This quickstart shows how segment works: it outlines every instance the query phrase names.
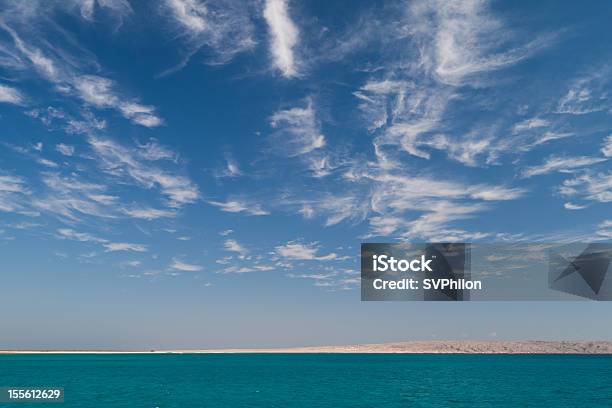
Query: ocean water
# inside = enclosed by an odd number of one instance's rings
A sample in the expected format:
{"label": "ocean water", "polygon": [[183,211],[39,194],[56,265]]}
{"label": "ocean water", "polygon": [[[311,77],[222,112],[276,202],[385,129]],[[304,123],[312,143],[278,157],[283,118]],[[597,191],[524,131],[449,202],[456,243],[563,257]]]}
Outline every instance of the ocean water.
{"label": "ocean water", "polygon": [[65,403],[15,403],[0,405],[19,407],[251,407],[335,407],[564,407],[612,407],[612,356],[582,355],[396,355],[374,354],[190,354],[89,355],[0,355],[0,386],[51,386],[64,387]]}

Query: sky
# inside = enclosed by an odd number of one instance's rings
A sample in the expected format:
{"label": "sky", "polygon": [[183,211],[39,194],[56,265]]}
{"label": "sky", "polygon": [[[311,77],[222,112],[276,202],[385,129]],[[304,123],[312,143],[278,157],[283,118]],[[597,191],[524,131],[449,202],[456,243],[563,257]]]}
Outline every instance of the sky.
{"label": "sky", "polygon": [[612,339],[612,305],[602,302],[505,302],[446,304],[359,302],[359,247],[362,242],[592,242],[612,239],[612,58],[609,2],[366,1],[224,0],[84,0],[0,1],[0,319],[0,348],[255,347],[437,339]]}

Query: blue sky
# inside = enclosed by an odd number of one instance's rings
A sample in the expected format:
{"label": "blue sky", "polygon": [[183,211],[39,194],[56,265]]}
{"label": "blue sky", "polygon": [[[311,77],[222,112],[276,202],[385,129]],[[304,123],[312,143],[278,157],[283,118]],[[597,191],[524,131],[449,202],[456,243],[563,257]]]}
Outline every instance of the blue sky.
{"label": "blue sky", "polygon": [[[592,241],[612,238],[612,173],[610,5],[605,2],[418,2],[170,0],[140,2],[123,0],[71,0],[63,1],[0,1],[0,252],[3,258],[0,312],[7,326],[4,346],[221,346],[280,345],[429,338],[607,337],[612,333],[595,322],[610,317],[609,306],[572,302],[563,315],[584,331],[564,333],[556,305],[452,305],[376,305],[359,303],[358,252],[360,242],[431,241]],[[395,319],[417,309],[417,327],[397,329]],[[521,320],[527,310],[538,320],[532,325]],[[364,321],[377,320],[364,332]],[[156,330],[159,318],[167,331]]]}

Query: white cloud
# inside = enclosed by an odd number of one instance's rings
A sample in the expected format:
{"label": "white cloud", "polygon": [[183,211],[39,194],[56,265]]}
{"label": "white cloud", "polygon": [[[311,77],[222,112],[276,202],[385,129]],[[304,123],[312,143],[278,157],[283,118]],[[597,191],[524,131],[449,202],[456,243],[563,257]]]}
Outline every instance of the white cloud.
{"label": "white cloud", "polygon": [[163,209],[158,209],[147,207],[135,207],[133,208],[124,208],[123,211],[125,214],[131,217],[140,219],[151,220],[161,218],[176,217],[176,213],[177,212]]}
{"label": "white cloud", "polygon": [[83,242],[107,243],[108,241],[104,239],[95,236],[91,234],[82,232],[78,232],[72,229],[67,228],[63,228],[57,230],[59,237],[73,240]]}
{"label": "white cloud", "polygon": [[604,155],[604,156],[612,158],[612,135],[608,135],[606,139],[605,138],[604,143],[601,150]]}
{"label": "white cloud", "polygon": [[254,272],[264,272],[276,269],[269,265],[256,264],[249,266],[238,266],[236,265],[227,267],[218,272],[220,273],[227,274],[234,273],[238,274]]}
{"label": "white cloud", "polygon": [[252,49],[256,44],[254,37],[254,27],[248,12],[250,8],[244,2],[235,0],[219,0],[214,2],[195,0],[164,0],[164,10],[170,13],[163,13],[170,18],[178,37],[182,40],[186,48],[182,61],[175,66],[165,71],[162,75],[177,71],[187,65],[191,57],[197,53],[201,48],[206,47],[212,51],[211,64],[223,64],[233,59],[235,55]]}
{"label": "white cloud", "polygon": [[305,218],[313,218],[319,216],[325,219],[324,226],[332,226],[340,223],[346,221],[360,222],[364,220],[369,209],[368,196],[352,195],[347,193],[346,195],[338,194],[326,194],[319,197],[306,200],[298,200],[294,202],[289,201],[285,203],[290,206],[297,206],[297,212]]}
{"label": "white cloud", "polygon": [[104,243],[103,245],[106,249],[107,252],[123,251],[144,252],[148,252],[147,246],[142,244],[127,243],[115,242]]}
{"label": "white cloud", "polygon": [[54,61],[46,56],[44,54],[40,49],[28,46],[17,33],[17,32],[0,20],[0,28],[2,28],[12,37],[15,47],[19,53],[23,54],[31,64],[34,69],[43,77],[52,82],[57,82],[61,81],[61,77],[64,75]]}
{"label": "white cloud", "polygon": [[280,110],[273,114],[270,119],[270,125],[277,130],[272,136],[273,148],[290,157],[304,155],[312,152],[325,146],[326,142],[324,135],[320,132],[320,127],[317,121],[312,100],[308,99],[306,107],[296,107],[286,110]]}
{"label": "white cloud", "polygon": [[591,157],[585,156],[567,157],[551,156],[543,163],[539,165],[528,167],[521,172],[522,176],[526,178],[556,172],[569,172],[579,168],[585,167],[605,161],[605,158]]}
{"label": "white cloud", "polygon": [[57,168],[58,166],[58,164],[50,160],[44,158],[40,158],[36,161],[40,164],[47,167],[53,168]]}
{"label": "white cloud", "polygon": [[586,208],[586,206],[584,205],[575,204],[570,202],[566,202],[565,204],[564,202],[564,208],[568,210],[578,210]]}
{"label": "white cloud", "polygon": [[549,131],[547,131],[533,142],[533,145],[540,145],[550,141],[562,139],[574,136],[574,135],[575,134],[566,132],[564,133],[560,133]]}
{"label": "white cloud", "polygon": [[151,139],[150,141],[144,144],[138,146],[137,152],[138,156],[146,160],[153,161],[163,160],[178,161],[178,154],[166,147],[159,144],[155,139]]}
{"label": "white cloud", "polygon": [[221,231],[220,230],[219,235],[223,236],[227,236],[233,233],[233,230],[232,229],[228,229],[226,230]]}
{"label": "white cloud", "polygon": [[600,223],[596,234],[604,239],[612,239],[612,220],[606,220]]}
{"label": "white cloud", "polygon": [[[10,35],[13,40],[15,52],[25,57],[35,71],[41,76],[53,84],[59,93],[65,95],[75,95],[92,106],[102,109],[113,109],[119,112],[124,117],[134,123],[147,127],[155,127],[162,124],[162,119],[156,115],[154,107],[140,104],[137,100],[126,98],[117,91],[117,85],[110,79],[95,75],[88,75],[81,72],[85,63],[75,63],[85,58],[81,55],[79,56],[71,55],[68,49],[61,49],[47,42],[38,42],[46,49],[44,50],[28,44],[15,30],[0,20],[0,28],[4,29]],[[119,4],[120,2],[109,0],[104,0],[103,4]],[[97,66],[96,60],[90,57],[92,65]],[[87,55],[86,51],[80,49],[80,54]],[[33,37],[32,41],[38,41],[37,37]],[[22,18],[21,14],[15,18]]]}
{"label": "white cloud", "polygon": [[413,24],[412,31],[421,35],[424,44],[431,45],[430,49],[425,48],[426,59],[433,62],[436,76],[441,82],[449,84],[459,84],[472,75],[502,68],[517,63],[551,42],[551,37],[539,37],[528,43],[515,46],[511,45],[513,38],[512,32],[506,28],[500,20],[494,17],[488,8],[488,3],[480,0],[474,0],[458,2],[441,1],[425,1],[411,3],[410,10]]}
{"label": "white cloud", "polygon": [[240,200],[229,200],[225,202],[212,201],[208,201],[208,203],[214,206],[219,207],[222,211],[226,212],[235,213],[245,213],[249,215],[259,216],[268,215],[271,213],[265,210],[258,204],[250,203]]}
{"label": "white cloud", "polygon": [[315,215],[315,211],[312,206],[308,204],[304,204],[298,212],[304,217],[304,218],[309,219],[313,218]]}
{"label": "white cloud", "polygon": [[130,261],[126,261],[121,263],[120,266],[125,267],[132,267],[134,268],[142,266],[142,261],[136,260],[132,260]]}
{"label": "white cloud", "polygon": [[0,85],[0,103],[8,103],[18,105],[23,105],[25,102],[25,98],[21,92],[15,88],[3,85]]}
{"label": "white cloud", "polygon": [[595,112],[603,111],[609,109],[609,103],[607,102],[610,71],[609,66],[602,69],[595,70],[587,75],[576,79],[571,82],[565,95],[559,100],[556,113],[575,115],[583,115]]}
{"label": "white cloud", "polygon": [[589,200],[604,203],[612,202],[612,172],[606,173],[588,173],[580,175],[572,179],[565,180],[559,190],[562,195],[569,197],[573,197],[584,200]]}
{"label": "white cloud", "polygon": [[465,185],[461,183],[418,176],[412,176],[406,171],[390,171],[384,168],[353,174],[354,178],[361,182],[369,181],[371,190],[367,210],[367,216],[370,226],[370,236],[393,236],[405,239],[426,239],[439,242],[483,238],[487,233],[469,232],[450,227],[454,222],[475,216],[476,213],[489,209],[489,202],[504,200],[511,200],[519,198],[526,192],[522,189],[483,184]]}
{"label": "white cloud", "polygon": [[293,241],[275,248],[276,254],[284,258],[295,260],[317,260],[322,261],[338,259],[338,254],[332,252],[326,255],[319,256],[318,253],[320,248],[319,244],[315,242],[308,244]]}
{"label": "white cloud", "polygon": [[540,118],[531,118],[516,124],[513,128],[513,133],[519,133],[521,132],[544,127],[548,127],[550,124],[548,121]]}
{"label": "white cloud", "polygon": [[173,13],[175,19],[189,31],[197,34],[205,31],[208,25],[206,21],[206,16],[208,12],[205,4],[195,0],[167,0],[166,3]]}
{"label": "white cloud", "polygon": [[498,201],[513,200],[521,197],[525,194],[526,190],[519,188],[509,188],[498,186],[478,186],[478,185],[468,189],[470,197],[476,199],[481,199],[485,201]]}
{"label": "white cloud", "polygon": [[155,108],[151,106],[146,106],[134,101],[125,100],[116,90],[116,84],[110,79],[94,75],[83,75],[75,78],[73,82],[76,91],[79,97],[92,106],[99,108],[110,108],[119,111],[125,118],[130,120],[134,123],[147,127],[157,127],[163,123],[162,119],[155,114]]}
{"label": "white cloud", "polygon": [[92,20],[94,16],[94,12],[97,4],[97,7],[110,12],[121,19],[129,15],[133,12],[129,2],[126,0],[71,0],[67,1],[67,5],[72,2],[80,8],[80,12],[82,17],[88,20]]}
{"label": "white cloud", "polygon": [[245,255],[248,251],[244,247],[235,240],[233,239],[227,239],[224,244],[224,248],[226,251],[235,252]]}
{"label": "white cloud", "polygon": [[221,169],[215,171],[214,174],[215,177],[220,178],[226,177],[230,178],[242,176],[243,174],[237,161],[230,155],[226,153],[225,160],[225,166]]}
{"label": "white cloud", "polygon": [[195,202],[200,198],[199,188],[188,178],[166,171],[143,161],[138,150],[130,149],[108,139],[90,137],[88,141],[99,158],[103,170],[112,175],[119,177],[127,178],[148,189],[157,187],[163,195],[167,197],[170,207],[178,207]]}
{"label": "white cloud", "polygon": [[[424,159],[431,159],[431,149],[446,151],[449,158],[469,166],[478,166],[481,156],[488,164],[494,160],[493,153],[499,149],[495,133],[497,125],[480,125],[476,128],[466,130],[461,116],[454,116],[451,108],[460,100],[468,98],[460,86],[469,84],[483,90],[492,84],[488,77],[496,70],[518,63],[552,42],[553,35],[537,36],[535,40],[525,44],[494,15],[486,1],[475,0],[460,2],[432,1],[413,1],[408,4],[406,15],[385,22],[387,29],[374,31],[386,48],[393,50],[383,55],[388,58],[383,66],[377,67],[359,91],[353,93],[359,100],[359,107],[370,131],[376,133],[374,145],[378,166],[390,168],[399,164],[403,158],[399,151]],[[518,126],[517,130],[526,127],[543,126],[543,121],[534,120]]]}
{"label": "white cloud", "polygon": [[327,273],[305,274],[299,274],[289,273],[285,275],[290,278],[308,279],[321,280],[327,280],[332,278],[337,275],[334,273]]}
{"label": "white cloud", "polygon": [[203,270],[202,266],[188,263],[175,259],[174,258],[169,266],[170,270],[174,270],[186,272],[197,272]]}
{"label": "white cloud", "polygon": [[227,173],[230,177],[234,177],[242,175],[242,173],[236,161],[229,158],[227,160]]}
{"label": "white cloud", "polygon": [[48,172],[42,174],[42,180],[47,189],[44,194],[42,194],[32,200],[32,206],[38,210],[42,210],[56,215],[62,218],[74,221],[80,220],[81,216],[84,215],[107,218],[114,217],[115,209],[112,205],[115,200],[105,193],[107,189],[105,185],[83,181],[81,176],[74,174],[67,176],[63,176],[57,173]]}
{"label": "white cloud", "polygon": [[566,113],[579,115],[593,112],[601,110],[599,107],[585,107],[584,105],[591,100],[591,95],[589,89],[570,89],[564,97],[560,101],[557,110],[558,113]]}
{"label": "white cloud", "polygon": [[275,67],[287,78],[295,77],[298,73],[297,63],[295,55],[295,48],[298,42],[299,36],[299,32],[295,24],[289,16],[288,0],[266,0],[263,13],[265,19],[268,26],[268,31],[270,38],[270,51],[272,55]]}
{"label": "white cloud", "polygon": [[56,145],[56,150],[60,153],[65,156],[73,156],[75,151],[75,150],[74,146],[68,145],[61,143]]}
{"label": "white cloud", "polygon": [[79,232],[69,228],[62,228],[57,230],[58,237],[82,242],[91,242],[100,244],[105,248],[106,252],[128,251],[137,252],[147,252],[148,250],[147,246],[142,244],[111,242],[106,239],[100,238],[92,234],[83,232]]}
{"label": "white cloud", "polygon": [[26,2],[6,2],[3,6],[10,16],[12,20],[17,20],[23,24],[28,24],[33,25],[38,23],[42,20],[48,19],[52,13],[60,11],[80,17],[88,21],[94,21],[97,15],[102,14],[115,18],[121,24],[124,18],[129,16],[133,11],[128,0],[30,0]]}

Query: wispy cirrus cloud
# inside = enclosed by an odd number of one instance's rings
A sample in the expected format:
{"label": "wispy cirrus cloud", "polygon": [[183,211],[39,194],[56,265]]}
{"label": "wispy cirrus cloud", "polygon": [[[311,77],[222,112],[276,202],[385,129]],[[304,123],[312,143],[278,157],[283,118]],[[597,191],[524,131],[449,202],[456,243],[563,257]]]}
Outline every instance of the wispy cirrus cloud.
{"label": "wispy cirrus cloud", "polygon": [[27,209],[27,198],[29,194],[29,189],[28,191],[26,180],[21,177],[13,175],[9,173],[0,172],[0,211],[7,212],[13,212],[37,215]]}
{"label": "wispy cirrus cloud", "polygon": [[560,114],[575,115],[584,115],[609,110],[609,106],[608,93],[606,87],[610,82],[610,66],[606,66],[592,71],[571,81],[566,92],[560,99],[555,112]]}
{"label": "wispy cirrus cloud", "polygon": [[69,157],[74,155],[75,151],[75,150],[74,146],[69,145],[61,143],[60,143],[56,145],[56,150],[63,155]]}
{"label": "wispy cirrus cloud", "polygon": [[139,219],[152,220],[160,218],[169,218],[174,217],[177,215],[175,211],[170,210],[153,208],[149,207],[129,207],[122,210],[125,214],[131,217]]}
{"label": "wispy cirrus cloud", "polygon": [[[41,156],[43,144],[25,148],[7,145],[12,148],[51,170],[43,171],[40,175],[41,184],[33,183],[36,187],[30,192],[31,198],[13,209],[21,211],[42,212],[53,215],[65,222],[82,222],[90,218],[119,219],[127,217],[151,221],[155,219],[176,217],[178,209],[199,200],[199,189],[186,175],[180,174],[176,167],[178,158],[177,154],[153,141],[142,144],[129,145],[98,137],[89,137],[87,145],[83,146],[83,155],[74,158],[74,147],[63,144],[56,145],[57,152],[68,159],[60,165]],[[136,186],[151,194],[148,198],[135,199],[129,196],[125,186]],[[161,201],[161,208],[152,205],[150,200]],[[97,165],[102,172],[91,171],[92,165]],[[19,197],[12,194],[12,201],[16,203]]]}
{"label": "wispy cirrus cloud", "polygon": [[198,272],[203,270],[203,267],[199,265],[185,262],[177,259],[172,259],[172,261],[169,266],[169,269],[177,271],[186,272]]}
{"label": "wispy cirrus cloud", "polygon": [[269,137],[271,150],[281,156],[298,159],[308,170],[313,177],[322,178],[330,175],[341,167],[346,165],[348,161],[341,149],[326,149],[327,139],[322,131],[322,126],[316,111],[315,102],[312,97],[307,97],[302,103],[287,109],[280,109],[269,117],[270,128],[275,129]]}
{"label": "wispy cirrus cloud", "polygon": [[80,17],[87,21],[94,21],[99,15],[110,16],[118,20],[120,25],[124,19],[134,12],[133,11],[128,0],[30,0],[26,2],[12,1],[8,0],[0,3],[8,16],[23,23],[36,24],[39,20],[51,17],[55,13],[60,12],[72,14]]}
{"label": "wispy cirrus cloud", "polygon": [[[475,0],[458,3],[417,1],[406,4],[398,9],[399,18],[388,18],[388,30],[374,30],[375,35],[384,37],[385,48],[394,50],[381,56],[385,63],[372,73],[363,86],[353,94],[359,100],[359,108],[370,132],[375,135],[374,146],[379,166],[392,166],[402,162],[402,153],[430,161],[434,150],[445,152],[448,158],[471,167],[484,166],[496,161],[500,144],[498,124],[463,124],[454,113],[457,108],[454,102],[467,98],[464,86],[474,86],[483,90],[493,85],[487,80],[505,68],[517,64],[556,41],[555,34],[534,35],[533,40],[525,42],[494,13],[486,1]],[[520,124],[517,129],[541,125],[537,120]]]}
{"label": "wispy cirrus cloud", "polygon": [[567,202],[565,203],[564,204],[564,208],[568,210],[579,210],[583,209],[587,207],[588,206],[584,205],[575,204],[571,202]]}
{"label": "wispy cirrus cloud", "polygon": [[[54,85],[56,91],[63,96],[74,96],[89,105],[101,109],[112,109],[118,112],[125,118],[136,124],[150,128],[159,126],[164,122],[156,113],[154,107],[142,104],[135,98],[126,97],[118,89],[118,85],[111,79],[96,75],[86,73],[87,64],[73,62],[80,60],[81,56],[75,57],[69,56],[71,52],[45,41],[41,41],[35,36],[28,34],[32,42],[37,41],[38,46],[28,43],[16,29],[8,25],[0,14],[0,29],[8,33],[13,42],[4,46],[13,48],[13,53],[20,56],[34,72]],[[78,49],[80,53],[88,55],[84,50]]]}
{"label": "wispy cirrus cloud", "polygon": [[213,64],[223,64],[232,60],[236,54],[248,51],[254,48],[256,44],[253,23],[249,14],[249,5],[236,0],[222,0],[213,2],[197,0],[165,0],[162,8],[164,15],[168,16],[173,26],[173,30],[184,45],[182,59],[179,63],[159,75],[166,75],[178,71],[188,64],[191,58],[203,48],[210,49],[209,62]]}
{"label": "wispy cirrus cloud", "polygon": [[115,82],[109,79],[95,75],[82,75],[73,79],[72,82],[77,95],[85,102],[97,108],[109,108],[117,110],[127,119],[142,126],[149,127],[155,127],[159,126],[164,122],[155,113],[155,108],[151,106],[143,105],[133,100],[128,100],[124,98],[117,92]]}
{"label": "wispy cirrus cloud", "polygon": [[570,179],[565,180],[559,189],[559,191],[563,196],[570,197],[577,199],[606,203],[612,202],[612,172],[594,172],[590,171]]}
{"label": "wispy cirrus cloud", "polygon": [[597,232],[596,232],[601,238],[606,239],[612,239],[612,220],[605,220],[599,224]]}
{"label": "wispy cirrus cloud", "polygon": [[347,192],[343,193],[337,192],[323,194],[318,197],[311,197],[306,199],[286,200],[282,200],[281,204],[292,209],[307,219],[312,219],[318,217],[323,217],[326,228],[343,222],[349,222],[358,223],[363,221],[367,216],[371,208],[368,195]]}
{"label": "wispy cirrus cloud", "polygon": [[570,157],[552,156],[547,158],[545,162],[539,165],[528,167],[521,172],[522,176],[527,178],[539,175],[542,175],[554,172],[570,172],[580,168],[587,167],[607,160],[605,159],[607,158],[583,156]]}
{"label": "wispy cirrus cloud", "polygon": [[163,169],[143,159],[139,149],[130,149],[111,140],[92,136],[88,139],[89,143],[99,159],[99,163],[103,171],[115,177],[125,179],[145,188],[150,189],[157,188],[162,195],[166,197],[168,206],[178,208],[197,201],[200,197],[199,189],[189,178]]}
{"label": "wispy cirrus cloud", "polygon": [[0,85],[0,103],[7,103],[17,105],[21,105],[25,104],[25,96],[16,88],[5,85]]}
{"label": "wispy cirrus cloud", "polygon": [[66,6],[72,4],[79,9],[81,16],[87,20],[94,20],[96,9],[101,9],[112,14],[116,17],[120,19],[120,23],[126,17],[133,13],[133,11],[128,0],[67,0]]}
{"label": "wispy cirrus cloud", "polygon": [[106,252],[117,252],[121,251],[130,252],[147,252],[148,248],[146,245],[142,244],[119,242],[111,242],[110,240],[99,237],[90,233],[82,232],[67,228],[61,228],[57,230],[57,236],[62,239],[68,239],[81,242],[90,242],[102,245],[105,249]]}
{"label": "wispy cirrus cloud", "polygon": [[326,149],[327,140],[321,129],[321,124],[318,118],[313,97],[307,97],[303,104],[275,112],[269,119],[270,126],[274,130],[269,138],[272,151],[282,156],[299,158],[314,177],[325,177],[344,164],[342,159],[336,157]]}
{"label": "wispy cirrus cloud", "polygon": [[437,79],[444,83],[455,85],[459,84],[472,75],[499,69],[516,63],[531,55],[536,51],[548,45],[554,40],[554,36],[549,35],[538,37],[527,43],[517,43],[513,38],[513,33],[490,11],[488,2],[476,0],[457,3],[450,3],[443,1],[412,2],[408,9],[414,26],[405,28],[411,33],[424,45],[425,59],[431,64]]}
{"label": "wispy cirrus cloud", "polygon": [[297,59],[295,55],[295,51],[299,38],[299,31],[289,14],[289,0],[266,0],[263,12],[264,17],[268,26],[268,31],[270,39],[270,50],[275,68],[279,70],[284,77],[289,78],[296,77],[299,73]]}
{"label": "wispy cirrus cloud", "polygon": [[89,233],[81,232],[68,228],[63,228],[56,230],[59,237],[72,240],[83,242],[105,243],[109,242],[105,239],[103,239]]}
{"label": "wispy cirrus cloud", "polygon": [[320,130],[320,126],[317,121],[312,100],[307,100],[305,107],[295,107],[285,110],[281,110],[274,113],[270,118],[270,123],[271,127],[277,130],[272,139],[273,147],[278,149],[289,157],[294,157],[310,153],[317,149],[324,147],[326,143],[326,139]]}
{"label": "wispy cirrus cloud", "polygon": [[605,157],[609,157],[612,158],[612,135],[608,135],[604,141],[602,145],[601,151]]}
{"label": "wispy cirrus cloud", "polygon": [[518,123],[514,125],[513,129],[513,133],[517,133],[538,128],[547,127],[551,124],[548,121],[537,117],[535,118],[527,119]]}
{"label": "wispy cirrus cloud", "polygon": [[225,164],[222,168],[215,171],[214,176],[218,178],[231,178],[238,177],[244,175],[244,174],[240,167],[238,163],[230,154],[225,154]]}
{"label": "wispy cirrus cloud", "polygon": [[308,243],[304,243],[296,241],[292,241],[282,245],[275,247],[275,252],[278,256],[292,260],[310,260],[325,261],[337,259],[338,255],[334,252],[324,255],[318,255],[321,246],[316,242]]}
{"label": "wispy cirrus cloud", "polygon": [[249,215],[258,216],[269,215],[270,212],[262,208],[260,204],[255,203],[251,203],[241,199],[231,199],[224,202],[211,200],[207,202],[212,205],[221,209],[221,211],[233,213],[244,213]]}
{"label": "wispy cirrus cloud", "polygon": [[107,252],[127,251],[128,252],[147,252],[148,250],[147,246],[142,244],[127,243],[121,242],[109,242],[104,244],[103,245]]}
{"label": "wispy cirrus cloud", "polygon": [[235,240],[233,239],[227,239],[224,243],[224,250],[232,252],[236,252],[243,255],[247,253],[247,249]]}
{"label": "wispy cirrus cloud", "polygon": [[46,189],[38,194],[32,201],[32,205],[36,210],[46,212],[55,215],[64,220],[73,222],[79,221],[85,216],[108,218],[116,218],[115,209],[111,204],[116,204],[116,197],[108,195],[107,187],[103,184],[90,182],[74,174],[66,176],[56,172],[47,172],[42,174],[42,181]]}

